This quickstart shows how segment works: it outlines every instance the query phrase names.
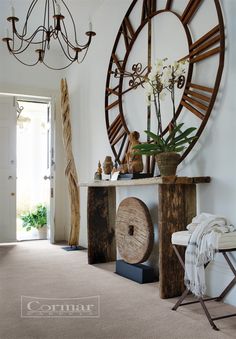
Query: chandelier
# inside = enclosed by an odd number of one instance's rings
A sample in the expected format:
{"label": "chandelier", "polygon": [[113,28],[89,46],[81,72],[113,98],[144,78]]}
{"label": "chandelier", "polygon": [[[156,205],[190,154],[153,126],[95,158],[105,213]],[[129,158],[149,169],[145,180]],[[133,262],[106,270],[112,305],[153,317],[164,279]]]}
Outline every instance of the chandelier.
{"label": "chandelier", "polygon": [[[92,38],[96,33],[92,31],[92,26],[90,22],[89,27],[89,31],[86,32],[87,40],[86,44],[78,44],[75,22],[69,9],[63,0],[44,0],[44,4],[41,8],[42,14],[42,23],[35,30],[31,31],[29,30],[33,27],[33,23],[38,21],[39,16],[39,12],[36,11],[36,7],[43,4],[43,0],[33,0],[30,5],[26,15],[26,18],[20,33],[17,29],[17,23],[20,19],[15,16],[15,8],[11,6],[11,16],[6,19],[11,25],[11,31],[10,35],[7,28],[7,36],[2,39],[7,45],[9,52],[19,61],[23,64],[29,66],[34,66],[40,62],[50,69],[59,70],[67,68],[74,62],[82,63],[88,51]],[[60,54],[66,56],[66,65],[60,66],[54,66],[55,56],[50,56],[49,52],[53,44],[54,52],[58,54],[58,46],[59,48]],[[73,32],[73,41],[69,40],[68,34],[69,30]],[[34,60],[28,60],[32,55],[35,56]],[[32,18],[34,12],[35,18]],[[69,22],[69,26],[65,25]]]}

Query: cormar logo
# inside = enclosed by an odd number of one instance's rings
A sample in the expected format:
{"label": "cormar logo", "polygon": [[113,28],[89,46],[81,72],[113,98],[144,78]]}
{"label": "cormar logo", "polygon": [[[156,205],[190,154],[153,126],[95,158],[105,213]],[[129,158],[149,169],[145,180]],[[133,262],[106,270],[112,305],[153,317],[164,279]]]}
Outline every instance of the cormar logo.
{"label": "cormar logo", "polygon": [[76,298],[42,298],[26,296],[21,296],[21,317],[87,317],[85,318],[94,317],[100,317],[100,300],[99,296],[86,297]]}

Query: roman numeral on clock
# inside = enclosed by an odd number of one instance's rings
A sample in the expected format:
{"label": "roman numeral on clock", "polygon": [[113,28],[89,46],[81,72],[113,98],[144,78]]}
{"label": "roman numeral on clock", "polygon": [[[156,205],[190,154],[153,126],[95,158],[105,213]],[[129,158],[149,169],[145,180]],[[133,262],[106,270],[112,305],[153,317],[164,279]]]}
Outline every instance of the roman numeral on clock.
{"label": "roman numeral on clock", "polygon": [[117,86],[112,89],[113,88],[108,88],[106,89],[108,96],[112,94],[117,95],[115,96],[119,96],[119,92],[117,91],[119,87],[119,85],[117,85]]}
{"label": "roman numeral on clock", "polygon": [[156,11],[156,0],[143,0],[142,11],[141,17],[141,21],[142,23],[145,19],[149,18],[150,15]]}
{"label": "roman numeral on clock", "polygon": [[194,63],[205,59],[211,56],[220,52],[222,48],[218,47],[209,50],[209,48],[216,44],[216,43],[220,42],[220,38],[219,25],[215,27],[203,36],[190,46],[190,62]]}
{"label": "roman numeral on clock", "polygon": [[116,153],[116,158],[119,159],[121,155],[123,149],[125,145],[127,137],[127,133],[123,125],[123,123],[120,115],[118,115],[111,124],[108,129],[108,136],[111,146]]}
{"label": "roman numeral on clock", "polygon": [[126,51],[129,47],[130,41],[131,41],[135,33],[131,23],[128,17],[125,17],[122,23],[121,29],[124,37],[125,47],[126,45]]}
{"label": "roman numeral on clock", "polygon": [[187,25],[191,20],[199,7],[200,3],[201,5],[202,0],[190,0],[183,13],[181,17],[181,20],[184,25]]}
{"label": "roman numeral on clock", "polygon": [[173,0],[167,0],[166,4],[166,8],[164,9],[169,10],[171,9],[171,7]]}
{"label": "roman numeral on clock", "polygon": [[203,60],[208,58],[213,55],[218,53],[221,51],[221,47],[219,45],[217,46],[218,47],[210,48],[217,44],[219,44],[221,39],[220,34],[220,29],[219,25],[215,26],[215,27],[200,38],[190,45],[190,53],[179,61],[184,60],[188,58],[190,59],[190,63],[195,63]]}
{"label": "roman numeral on clock", "polygon": [[183,95],[181,102],[181,104],[195,115],[202,120],[203,120],[207,111],[208,110],[211,99],[211,95],[213,92],[213,88],[208,87],[199,85],[198,84],[188,83]]}
{"label": "roman numeral on clock", "polygon": [[106,110],[109,110],[119,104],[119,100],[115,100],[117,101],[114,101],[108,105],[106,106]]}
{"label": "roman numeral on clock", "polygon": [[120,73],[122,73],[122,67],[121,62],[118,58],[115,53],[112,53],[112,59]]}

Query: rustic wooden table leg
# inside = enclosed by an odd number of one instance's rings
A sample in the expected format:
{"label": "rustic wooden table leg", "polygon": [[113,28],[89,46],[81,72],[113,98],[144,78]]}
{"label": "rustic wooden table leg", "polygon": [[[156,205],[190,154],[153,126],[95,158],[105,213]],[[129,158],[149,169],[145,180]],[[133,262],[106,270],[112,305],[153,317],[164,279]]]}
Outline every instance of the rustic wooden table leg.
{"label": "rustic wooden table leg", "polygon": [[115,187],[89,187],[88,190],[88,263],[91,264],[107,262],[116,260],[115,226],[116,206],[116,194]]}
{"label": "rustic wooden table leg", "polygon": [[187,224],[191,222],[192,218],[196,215],[196,184],[163,184],[158,185],[159,195],[158,218],[159,246],[159,265],[160,287],[160,298],[169,298],[181,295],[184,289],[183,278],[183,270],[174,252],[171,242],[171,237],[172,233],[186,229]]}

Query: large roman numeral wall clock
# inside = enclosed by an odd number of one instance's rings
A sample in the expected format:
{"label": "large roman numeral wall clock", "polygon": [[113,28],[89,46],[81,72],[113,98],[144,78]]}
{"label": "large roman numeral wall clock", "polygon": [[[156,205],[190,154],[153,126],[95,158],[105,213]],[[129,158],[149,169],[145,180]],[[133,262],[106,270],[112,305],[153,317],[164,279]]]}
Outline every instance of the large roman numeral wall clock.
{"label": "large roman numeral wall clock", "polygon": [[[176,90],[176,108],[174,116],[171,112],[170,103],[164,101],[162,105],[162,115],[164,123],[163,133],[167,132],[170,122],[184,123],[185,127],[196,127],[197,138],[190,143],[182,155],[181,160],[185,158],[193,148],[204,129],[208,121],[217,97],[224,65],[224,59],[225,41],[223,16],[219,0],[134,0],[125,15],[117,34],[111,54],[107,75],[105,94],[105,109],[106,125],[110,144],[115,158],[118,163],[124,163],[129,146],[129,133],[135,130],[140,132],[140,141],[144,142],[146,137],[144,132],[147,128],[147,120],[151,121],[151,131],[156,128],[152,110],[146,101],[140,75],[147,74],[156,60],[167,58],[169,63],[182,60],[188,60],[183,83]],[[153,162],[151,162],[148,171],[153,171]]]}

